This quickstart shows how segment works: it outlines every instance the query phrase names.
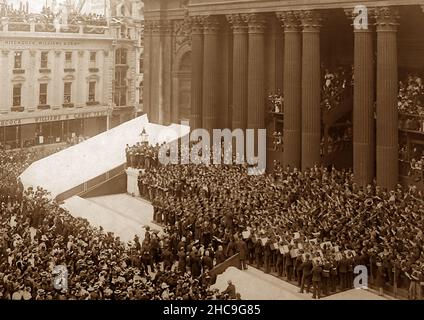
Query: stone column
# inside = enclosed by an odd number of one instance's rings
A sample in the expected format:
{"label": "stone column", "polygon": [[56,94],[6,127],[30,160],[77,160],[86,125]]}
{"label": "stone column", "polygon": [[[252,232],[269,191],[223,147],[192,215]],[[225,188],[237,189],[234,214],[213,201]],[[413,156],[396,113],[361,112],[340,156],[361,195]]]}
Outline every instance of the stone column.
{"label": "stone column", "polygon": [[[86,75],[85,65],[84,60],[84,56],[85,52],[82,50],[78,50],[77,53],[77,66],[76,71],[77,69],[76,76],[76,93],[75,106],[78,107],[85,107],[88,100],[88,82],[85,75]],[[37,98],[37,105],[38,103],[38,96]],[[48,93],[49,97],[50,93]]]}
{"label": "stone column", "polygon": [[151,45],[152,25],[152,21],[145,21],[144,29],[143,42],[144,46],[143,57],[143,111],[147,113],[148,117],[150,117],[151,111],[151,71],[152,73],[151,66]]}
{"label": "stone column", "polygon": [[275,16],[269,16],[268,20],[269,22],[269,30],[266,35],[265,44],[265,52],[266,56],[265,60],[266,66],[266,79],[265,83],[266,93],[276,93],[277,89],[277,85],[276,81],[277,77],[277,72],[280,70],[277,70],[277,35],[280,36],[281,34],[280,26]]}
{"label": "stone column", "polygon": [[300,168],[301,164],[301,127],[302,115],[301,111],[302,59],[302,37],[297,12],[289,11],[291,12],[282,12],[277,14],[283,24],[284,32],[284,66],[283,70],[284,74],[283,86],[284,102],[284,147],[283,162],[285,167],[288,166],[292,168]]}
{"label": "stone column", "polygon": [[212,133],[212,130],[218,128],[217,118],[218,120],[218,111],[220,98],[219,93],[219,61],[218,61],[220,45],[218,35],[220,27],[220,22],[217,16],[208,16],[204,21],[204,39],[203,72],[203,89],[202,104],[203,108],[202,113],[202,121],[203,127]]}
{"label": "stone column", "polygon": [[64,63],[61,50],[55,50],[53,55],[52,74],[52,93],[51,91],[52,97],[52,109],[57,109],[61,108],[64,101],[64,90],[63,71],[63,67]]}
{"label": "stone column", "polygon": [[320,33],[321,21],[320,14],[316,11],[300,11],[300,17],[303,30],[302,79],[302,170],[312,167],[317,164],[320,164],[321,158],[320,153],[321,131],[321,109],[320,105],[321,91],[320,79],[321,75],[320,68]]}
{"label": "stone column", "polygon": [[396,9],[388,7],[375,8],[375,13],[377,33],[377,140],[377,184],[382,187],[390,190],[394,188],[398,182],[398,111],[397,106],[398,84],[397,38],[398,15]]}
{"label": "stone column", "polygon": [[160,38],[161,30],[160,21],[154,21],[152,25],[151,48],[151,77],[150,84],[151,82],[150,97],[150,106],[151,104],[149,119],[150,122],[159,123],[159,110],[162,108],[160,96],[161,96],[161,77],[162,73],[161,54],[161,43]]}
{"label": "stone column", "polygon": [[2,79],[2,83],[0,86],[0,114],[10,112],[12,104],[12,94],[9,89],[11,81],[9,74],[11,73],[8,69],[10,64],[9,61],[9,55],[10,51],[6,49],[2,49],[0,52],[0,72]]}
{"label": "stone column", "polygon": [[162,58],[163,69],[162,78],[163,83],[162,90],[162,103],[163,107],[160,111],[159,122],[165,125],[169,125],[171,122],[171,90],[172,82],[171,84],[172,62],[172,35],[173,25],[171,20],[166,21],[162,21],[162,33],[163,37],[162,41],[163,45]]}
{"label": "stone column", "polygon": [[264,129],[265,125],[265,107],[266,103],[265,96],[265,38],[266,20],[264,16],[260,14],[247,14],[245,16],[248,26],[249,47],[248,52],[248,103],[247,126],[248,129]]}
{"label": "stone column", "polygon": [[191,32],[192,52],[191,57],[192,61],[191,78],[191,109],[190,126],[191,130],[203,127],[202,126],[202,111],[203,75],[203,43],[204,39],[203,30],[203,17],[197,16],[190,18],[191,26]]}
{"label": "stone column", "polygon": [[[353,25],[354,33],[354,95],[353,118],[353,163],[354,181],[360,186],[364,187],[373,182],[375,174],[375,139],[374,116],[374,90],[375,86],[374,79],[374,65],[373,30],[370,25],[366,29]],[[349,18],[354,19],[356,15],[350,10],[346,10],[346,13]]]}
{"label": "stone column", "polygon": [[[36,81],[29,81],[27,84],[27,88],[28,92],[26,93],[27,97],[27,104],[24,105],[27,111],[35,111],[38,103],[37,90],[38,90]],[[31,67],[32,68],[28,68],[28,79],[35,79],[36,70],[35,69],[37,59],[36,58],[37,53],[36,50],[32,49],[28,51],[28,60]]]}
{"label": "stone column", "polygon": [[231,24],[233,32],[233,85],[232,96],[233,94],[232,103],[232,129],[236,129],[239,128],[245,130],[247,126],[247,108],[248,76],[248,32],[247,25],[241,15],[235,14],[237,15],[228,15],[227,18]]}

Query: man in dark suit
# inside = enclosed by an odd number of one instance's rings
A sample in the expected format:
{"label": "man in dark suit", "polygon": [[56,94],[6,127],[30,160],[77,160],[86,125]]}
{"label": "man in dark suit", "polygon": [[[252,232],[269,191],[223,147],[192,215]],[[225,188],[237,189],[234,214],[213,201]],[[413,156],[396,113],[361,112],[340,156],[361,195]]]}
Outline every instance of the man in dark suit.
{"label": "man in dark suit", "polygon": [[313,299],[317,299],[316,298],[320,299],[321,295],[321,291],[322,273],[323,270],[319,262],[315,262],[312,271],[313,294]]}
{"label": "man in dark suit", "polygon": [[229,280],[227,289],[222,293],[224,294],[228,294],[229,298],[232,299],[236,299],[236,289],[234,285],[231,280]]}
{"label": "man in dark suit", "polygon": [[306,293],[309,293],[311,277],[313,265],[309,254],[305,254],[305,261],[301,264],[302,272],[302,276],[300,293],[304,293],[303,292],[306,286]]}
{"label": "man in dark suit", "polygon": [[247,270],[247,266],[246,262],[248,250],[246,242],[241,238],[236,242],[237,253],[238,251],[239,255],[241,270]]}

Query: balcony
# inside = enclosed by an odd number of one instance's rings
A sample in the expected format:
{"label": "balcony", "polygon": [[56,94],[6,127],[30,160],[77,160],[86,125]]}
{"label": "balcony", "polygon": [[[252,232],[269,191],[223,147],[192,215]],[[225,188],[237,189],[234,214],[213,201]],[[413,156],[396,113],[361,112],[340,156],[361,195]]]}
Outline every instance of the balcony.
{"label": "balcony", "polygon": [[87,101],[86,104],[88,106],[95,106],[100,105],[100,102],[98,101]]}
{"label": "balcony", "polygon": [[39,72],[44,74],[51,73],[51,69],[47,68],[41,68],[40,67]]}
{"label": "balcony", "polygon": [[13,106],[11,109],[12,112],[22,112],[26,109],[24,107],[20,106]]}
{"label": "balcony", "polygon": [[74,108],[74,103],[63,103],[62,106],[64,108]]}
{"label": "balcony", "polygon": [[64,68],[64,72],[67,73],[71,73],[75,72],[75,68]]}
{"label": "balcony", "polygon": [[40,110],[48,110],[52,107],[50,105],[46,104],[40,104],[36,107]]}
{"label": "balcony", "polygon": [[13,69],[13,74],[24,74],[25,72],[25,70],[23,69]]}
{"label": "balcony", "polygon": [[95,67],[96,68],[89,68],[89,72],[91,73],[95,73],[99,72],[99,68]]}

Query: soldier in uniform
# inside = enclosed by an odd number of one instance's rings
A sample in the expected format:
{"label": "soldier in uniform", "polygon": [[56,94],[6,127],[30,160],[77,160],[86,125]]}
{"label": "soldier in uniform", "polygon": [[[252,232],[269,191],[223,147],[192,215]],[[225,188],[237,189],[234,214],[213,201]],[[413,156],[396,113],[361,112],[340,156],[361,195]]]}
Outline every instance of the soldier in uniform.
{"label": "soldier in uniform", "polygon": [[323,294],[327,296],[329,292],[330,277],[331,267],[331,263],[326,259],[324,262],[322,273],[322,288]]}
{"label": "soldier in uniform", "polygon": [[306,293],[309,293],[310,288],[311,274],[313,266],[311,259],[309,254],[305,254],[305,260],[301,265],[302,271],[301,286],[300,293],[304,293],[303,292],[306,286]]}
{"label": "soldier in uniform", "polygon": [[319,262],[317,260],[314,264],[312,271],[312,275],[313,293],[313,299],[317,299],[316,298],[320,299],[321,295],[321,290],[322,274],[323,270]]}

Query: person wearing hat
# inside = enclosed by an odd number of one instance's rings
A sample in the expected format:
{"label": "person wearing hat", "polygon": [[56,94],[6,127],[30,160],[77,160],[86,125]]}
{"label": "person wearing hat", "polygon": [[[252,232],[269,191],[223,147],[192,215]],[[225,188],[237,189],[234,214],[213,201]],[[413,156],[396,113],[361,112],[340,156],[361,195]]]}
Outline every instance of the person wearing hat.
{"label": "person wearing hat", "polygon": [[313,294],[313,299],[320,299],[321,297],[321,290],[322,274],[323,270],[318,260],[315,260],[315,262],[313,262],[313,267],[311,272],[312,274]]}
{"label": "person wearing hat", "polygon": [[312,272],[313,266],[310,255],[309,254],[305,254],[305,260],[300,266],[300,267],[302,271],[301,284],[300,293],[304,293],[303,292],[306,287],[306,293],[309,293],[311,281],[312,279]]}
{"label": "person wearing hat", "polygon": [[228,285],[225,291],[222,292],[222,294],[227,294],[229,298],[233,300],[236,299],[236,288],[234,284],[233,284],[231,280],[228,280]]}

